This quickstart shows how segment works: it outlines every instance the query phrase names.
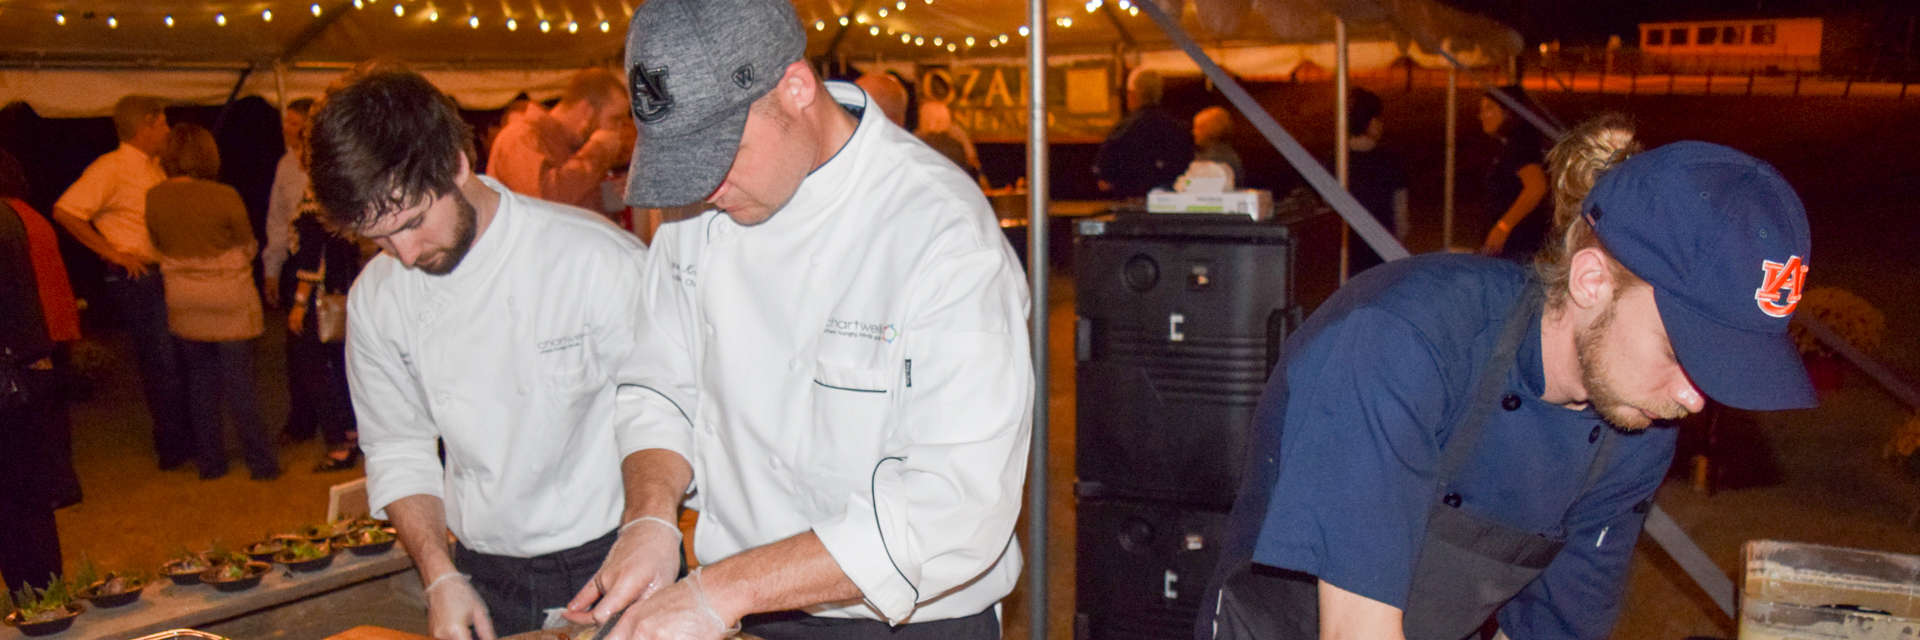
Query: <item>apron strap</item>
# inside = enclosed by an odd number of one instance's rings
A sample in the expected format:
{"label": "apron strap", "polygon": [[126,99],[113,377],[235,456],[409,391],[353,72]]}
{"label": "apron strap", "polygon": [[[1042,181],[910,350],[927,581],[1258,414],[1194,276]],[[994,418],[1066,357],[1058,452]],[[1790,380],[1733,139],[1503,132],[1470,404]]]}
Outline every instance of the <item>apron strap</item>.
{"label": "apron strap", "polygon": [[1538,282],[1530,278],[1527,285],[1507,315],[1502,332],[1491,355],[1482,367],[1475,392],[1470,398],[1463,419],[1456,426],[1443,454],[1443,460],[1436,484],[1438,494],[1446,493],[1450,482],[1476,449],[1485,422],[1497,397],[1505,385],[1507,374],[1512,368],[1521,343],[1526,337],[1536,310],[1544,299],[1543,290]]}

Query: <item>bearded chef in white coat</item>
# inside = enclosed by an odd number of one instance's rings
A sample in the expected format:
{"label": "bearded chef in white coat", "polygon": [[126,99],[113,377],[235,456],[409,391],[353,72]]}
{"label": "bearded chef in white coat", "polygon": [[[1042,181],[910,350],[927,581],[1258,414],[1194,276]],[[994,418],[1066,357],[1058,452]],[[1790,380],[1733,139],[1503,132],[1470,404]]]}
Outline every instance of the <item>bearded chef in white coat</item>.
{"label": "bearded chef in white coat", "polygon": [[786,0],[651,0],[637,10],[631,24],[627,59],[634,114],[641,132],[626,200],[637,207],[668,207],[703,201],[716,209],[662,227],[650,252],[641,347],[653,355],[646,428],[693,434],[691,505],[701,513],[693,552],[706,566],[656,593],[614,557],[571,605],[575,620],[604,619],[629,605],[610,638],[718,638],[738,627],[760,638],[999,638],[998,602],[1013,589],[1022,565],[1012,531],[1021,503],[1034,380],[1025,325],[1029,302],[1023,275],[982,193],[958,168],[893,123],[853,84],[821,82],[801,59],[805,35]]}

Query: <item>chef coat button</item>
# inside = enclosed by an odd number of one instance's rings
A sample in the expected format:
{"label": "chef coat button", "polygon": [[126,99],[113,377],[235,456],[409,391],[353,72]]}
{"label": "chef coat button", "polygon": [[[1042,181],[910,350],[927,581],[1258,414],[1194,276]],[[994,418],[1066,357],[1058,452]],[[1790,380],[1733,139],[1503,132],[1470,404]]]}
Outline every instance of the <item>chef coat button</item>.
{"label": "chef coat button", "polygon": [[820,265],[822,261],[822,256],[818,253],[814,253],[809,257],[809,261],[810,265],[816,266]]}
{"label": "chef coat button", "polygon": [[1508,411],[1515,411],[1519,409],[1521,405],[1521,400],[1519,396],[1512,394],[1508,394],[1502,398],[1501,403],[1502,408]]}
{"label": "chef coat button", "polygon": [[1450,507],[1459,507],[1462,502],[1461,496],[1457,493],[1448,493],[1443,498],[1443,503]]}
{"label": "chef coat button", "polygon": [[1600,436],[1602,428],[1596,425],[1591,429],[1589,436],[1589,444],[1596,442]]}

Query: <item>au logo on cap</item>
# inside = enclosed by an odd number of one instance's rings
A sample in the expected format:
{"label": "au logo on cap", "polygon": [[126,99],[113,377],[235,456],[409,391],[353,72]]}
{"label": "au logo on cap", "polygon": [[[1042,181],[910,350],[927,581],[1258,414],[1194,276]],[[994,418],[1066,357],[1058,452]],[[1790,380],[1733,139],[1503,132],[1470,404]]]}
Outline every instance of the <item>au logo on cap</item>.
{"label": "au logo on cap", "polygon": [[1763,284],[1756,290],[1755,298],[1760,309],[1769,316],[1784,318],[1792,314],[1800,301],[1808,268],[1798,255],[1790,257],[1786,263],[1763,260]]}
{"label": "au logo on cap", "polygon": [[658,121],[667,115],[673,104],[673,100],[666,88],[665,81],[668,74],[667,68],[645,69],[640,65],[634,65],[629,72],[629,84],[631,92],[631,104],[633,116],[642,122],[650,123]]}

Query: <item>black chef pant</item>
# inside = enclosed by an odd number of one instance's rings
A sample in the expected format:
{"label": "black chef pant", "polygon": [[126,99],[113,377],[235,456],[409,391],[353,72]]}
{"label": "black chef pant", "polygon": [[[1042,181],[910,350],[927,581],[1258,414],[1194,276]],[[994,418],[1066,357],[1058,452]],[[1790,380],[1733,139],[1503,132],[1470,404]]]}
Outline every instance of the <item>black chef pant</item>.
{"label": "black chef pant", "polygon": [[577,547],[528,558],[483,554],[456,543],[454,558],[456,569],[471,576],[471,583],[488,608],[496,637],[540,630],[546,618],[545,610],[564,607],[596,574],[617,538],[617,530]]}
{"label": "black chef pant", "polygon": [[980,613],[960,618],[913,623],[895,627],[879,620],[818,617],[795,611],[748,615],[741,622],[743,632],[765,640],[999,640],[1001,636],[1001,622],[995,607],[990,607]]}

